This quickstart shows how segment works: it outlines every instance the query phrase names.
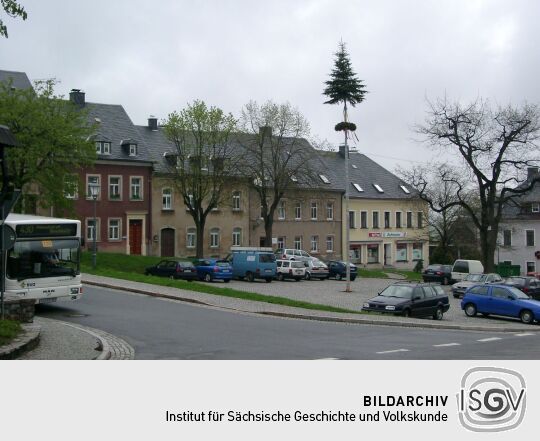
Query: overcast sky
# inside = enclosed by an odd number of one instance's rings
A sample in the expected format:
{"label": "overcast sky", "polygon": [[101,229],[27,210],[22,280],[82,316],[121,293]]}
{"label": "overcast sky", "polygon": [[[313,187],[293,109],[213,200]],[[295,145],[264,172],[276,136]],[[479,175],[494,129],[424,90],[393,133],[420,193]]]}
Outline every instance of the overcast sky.
{"label": "overcast sky", "polygon": [[373,1],[263,1],[99,0],[19,0],[29,13],[26,21],[5,18],[10,39],[0,39],[0,69],[25,71],[31,79],[56,78],[61,81],[57,91],[66,96],[71,88],[83,88],[88,101],[123,105],[136,124],[145,124],[150,113],[162,118],[197,98],[237,115],[242,106],[250,100],[288,101],[299,108],[310,122],[312,134],[337,146],[343,139],[332,127],[341,120],[340,107],[323,104],[323,83],[333,67],[334,53],[341,38],[346,42],[354,69],[369,91],[364,102],[350,112],[350,119],[357,124],[358,149],[389,169],[433,160],[434,154],[414,140],[413,125],[425,119],[426,98],[434,99],[445,94],[450,98],[469,101],[481,96],[498,103],[540,102],[539,81],[540,53],[538,49],[540,4],[537,0]]}

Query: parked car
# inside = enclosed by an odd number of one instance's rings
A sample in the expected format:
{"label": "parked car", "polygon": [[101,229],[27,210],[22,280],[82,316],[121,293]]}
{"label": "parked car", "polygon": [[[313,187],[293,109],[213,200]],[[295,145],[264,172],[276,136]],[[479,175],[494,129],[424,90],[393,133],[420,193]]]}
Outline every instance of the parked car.
{"label": "parked car", "polygon": [[376,296],[363,304],[362,310],[369,311],[415,317],[430,316],[437,320],[442,320],[444,314],[450,308],[448,296],[441,286],[418,282],[413,283],[407,282],[398,282],[389,286]]}
{"label": "parked car", "polygon": [[[335,261],[333,260],[328,262],[329,273],[329,277],[338,280],[342,280],[346,278],[346,263],[342,261]],[[357,268],[355,264],[350,264],[350,277],[351,281],[355,280],[357,276]]]}
{"label": "parked car", "polygon": [[145,268],[145,274],[164,277],[168,277],[174,279],[182,279],[190,281],[194,280],[198,278],[197,271],[192,262],[179,260],[166,259],[153,266]]}
{"label": "parked car", "polygon": [[275,252],[276,258],[282,260],[298,260],[305,261],[313,257],[310,254],[303,250],[291,249],[277,249]]}
{"label": "parked car", "polygon": [[276,262],[277,266],[276,271],[276,278],[281,281],[285,279],[293,279],[297,281],[303,279],[306,275],[306,268],[303,262],[298,261],[284,260],[277,260]]}
{"label": "parked car", "polygon": [[503,279],[500,275],[495,273],[481,274],[475,274],[471,273],[463,280],[452,285],[452,291],[454,298],[458,298],[463,296],[467,288],[476,285],[480,284],[497,283],[503,283]]}
{"label": "parked car", "polygon": [[222,280],[227,284],[232,278],[232,267],[230,263],[225,260],[215,259],[198,259],[194,262],[197,272],[198,278],[207,282],[210,282],[214,280]]}
{"label": "parked car", "polygon": [[464,279],[467,275],[471,273],[475,273],[480,274],[484,272],[484,268],[481,262],[477,260],[456,260],[453,265],[451,274],[451,278],[454,282],[458,282]]}
{"label": "parked car", "polygon": [[271,248],[259,247],[235,247],[231,249],[232,253],[231,258],[232,256],[233,278],[245,279],[251,283],[256,279],[263,279],[269,284],[276,275],[276,258]]}
{"label": "parked car", "polygon": [[532,298],[536,300],[540,300],[540,281],[536,277],[518,276],[514,276],[507,278],[503,284],[513,286],[519,289],[523,292],[528,295]]}
{"label": "parked car", "polygon": [[518,318],[524,323],[530,324],[536,320],[540,320],[540,301],[530,299],[528,295],[515,287],[501,284],[494,284],[492,285],[477,285],[470,288],[466,291],[461,303],[461,307],[467,316],[473,317],[480,313],[486,316],[491,314],[496,315],[514,317]]}
{"label": "parked car", "polygon": [[452,265],[431,264],[424,270],[422,274],[422,278],[424,282],[438,282],[444,285],[448,285],[452,280],[451,274],[452,270]]}
{"label": "parked car", "polygon": [[328,267],[325,263],[320,260],[316,258],[311,258],[303,262],[305,266],[306,270],[305,276],[306,280],[315,279],[327,279],[329,276],[329,271]]}

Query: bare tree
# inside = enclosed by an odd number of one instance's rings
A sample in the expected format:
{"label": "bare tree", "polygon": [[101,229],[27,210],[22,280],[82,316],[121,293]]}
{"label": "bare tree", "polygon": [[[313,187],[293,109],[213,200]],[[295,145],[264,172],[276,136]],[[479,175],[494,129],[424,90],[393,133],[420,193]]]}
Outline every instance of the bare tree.
{"label": "bare tree", "polygon": [[457,103],[449,103],[445,98],[429,104],[430,108],[425,123],[417,127],[417,132],[422,135],[430,146],[442,152],[458,156],[463,164],[457,172],[450,169],[440,175],[441,181],[450,187],[450,192],[455,196],[455,200],[443,201],[436,201],[429,191],[429,182],[425,175],[415,176],[412,183],[435,212],[440,212],[456,206],[462,207],[467,213],[478,230],[480,239],[480,251],[486,271],[492,271],[494,267],[494,255],[503,207],[517,195],[528,192],[540,178],[536,178],[523,182],[519,177],[523,169],[538,163],[538,147],[537,142],[540,131],[540,114],[537,106],[528,104],[492,108],[487,100],[478,100],[468,105]]}
{"label": "bare tree", "polygon": [[203,101],[195,101],[181,111],[170,113],[164,124],[165,133],[168,139],[174,143],[176,151],[171,154],[169,164],[178,190],[186,207],[193,219],[196,227],[196,257],[203,257],[204,249],[204,232],[207,215],[214,209],[218,207],[225,197],[224,187],[234,172],[233,167],[235,167],[234,154],[230,141],[230,136],[236,125],[236,119],[230,114],[225,114],[221,109],[214,107],[208,108]]}
{"label": "bare tree", "polygon": [[242,108],[241,117],[241,127],[244,135],[239,138],[245,152],[245,157],[243,161],[243,171],[249,178],[252,186],[259,196],[261,204],[261,215],[264,223],[265,233],[265,246],[271,246],[274,215],[276,209],[285,192],[289,189],[301,187],[315,182],[315,168],[317,157],[314,150],[305,138],[309,133],[309,125],[307,121],[299,111],[288,103],[279,104],[269,101],[261,106],[252,101]]}

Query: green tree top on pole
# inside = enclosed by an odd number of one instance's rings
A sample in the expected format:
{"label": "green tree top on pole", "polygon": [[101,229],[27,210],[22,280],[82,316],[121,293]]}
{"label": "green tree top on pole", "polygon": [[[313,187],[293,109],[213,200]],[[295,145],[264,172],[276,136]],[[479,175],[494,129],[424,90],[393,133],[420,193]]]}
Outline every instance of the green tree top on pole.
{"label": "green tree top on pole", "polygon": [[324,83],[327,85],[323,93],[330,99],[324,102],[326,104],[337,104],[343,102],[345,117],[346,119],[346,113],[347,103],[354,107],[357,104],[362,102],[366,93],[365,86],[357,77],[352,67],[344,42],[342,40],[339,44],[339,50],[335,53],[335,57],[334,67],[330,75],[330,79]]}

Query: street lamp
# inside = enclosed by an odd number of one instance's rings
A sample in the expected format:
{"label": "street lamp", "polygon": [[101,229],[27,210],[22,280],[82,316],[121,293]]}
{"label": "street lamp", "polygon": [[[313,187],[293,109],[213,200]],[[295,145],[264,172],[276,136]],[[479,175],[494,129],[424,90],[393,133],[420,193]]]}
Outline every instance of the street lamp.
{"label": "street lamp", "polygon": [[93,200],[94,204],[93,229],[93,241],[92,264],[92,268],[95,269],[96,267],[96,261],[97,239],[97,218],[96,213],[97,199],[99,195],[99,186],[95,185],[91,185],[89,188],[90,192],[90,195]]}

